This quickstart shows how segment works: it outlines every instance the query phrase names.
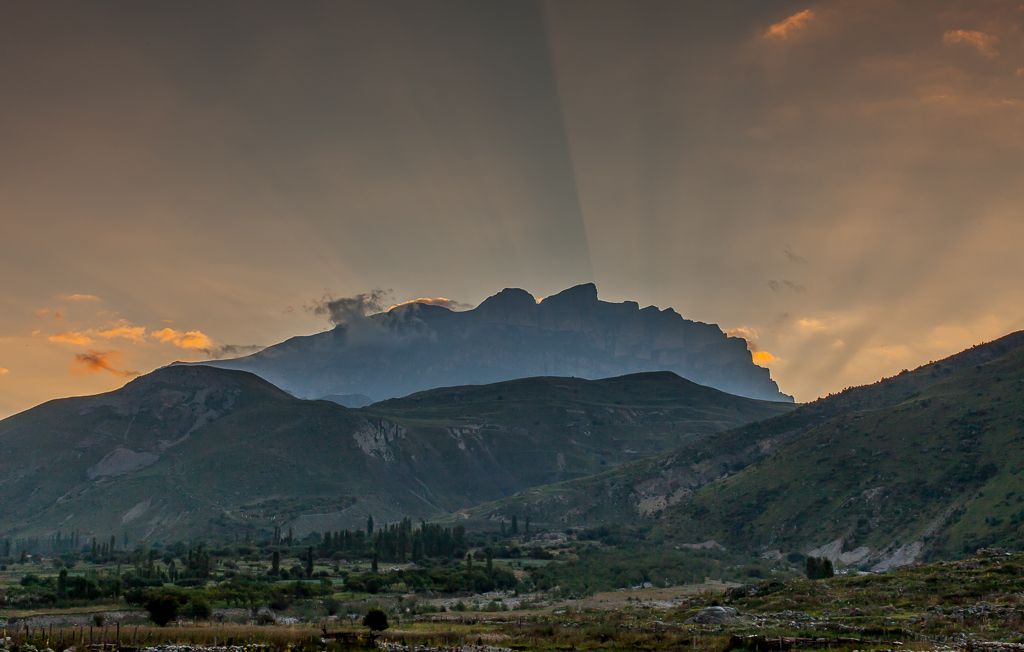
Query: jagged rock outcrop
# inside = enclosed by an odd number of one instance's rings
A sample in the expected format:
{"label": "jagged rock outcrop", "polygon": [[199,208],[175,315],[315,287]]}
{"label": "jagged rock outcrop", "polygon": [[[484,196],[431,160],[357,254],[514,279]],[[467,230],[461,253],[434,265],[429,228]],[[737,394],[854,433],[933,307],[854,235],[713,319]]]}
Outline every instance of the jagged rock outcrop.
{"label": "jagged rock outcrop", "polygon": [[222,367],[250,371],[302,398],[312,398],[335,394],[363,394],[379,400],[436,387],[488,383],[530,376],[571,376],[594,379],[638,372],[667,370],[698,383],[741,396],[778,401],[791,401],[771,378],[768,370],[754,364],[744,339],[727,336],[718,326],[685,319],[672,309],[642,308],[635,302],[612,303],[599,300],[595,285],[585,283],[539,301],[523,289],[504,289],[473,309],[459,313],[437,305],[407,304],[316,335],[293,338],[247,357],[206,363]]}

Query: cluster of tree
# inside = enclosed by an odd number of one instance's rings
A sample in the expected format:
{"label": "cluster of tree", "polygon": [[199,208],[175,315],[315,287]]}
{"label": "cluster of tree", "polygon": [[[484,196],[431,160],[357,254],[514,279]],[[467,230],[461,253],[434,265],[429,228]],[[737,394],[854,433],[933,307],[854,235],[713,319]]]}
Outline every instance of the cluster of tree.
{"label": "cluster of tree", "polygon": [[164,626],[180,617],[196,620],[207,620],[211,617],[212,609],[202,594],[197,592],[190,595],[180,591],[162,589],[136,590],[126,592],[125,596],[128,603],[135,606],[142,606],[147,612],[151,620],[160,627]]}
{"label": "cluster of tree", "polygon": [[7,606],[25,608],[82,603],[105,598],[115,598],[121,593],[121,582],[117,576],[108,574],[69,575],[66,568],[61,568],[57,576],[41,577],[33,573],[27,574],[20,579],[18,591],[8,591],[5,600]]}
{"label": "cluster of tree", "polygon": [[432,565],[427,567],[394,570],[386,574],[366,573],[352,573],[345,578],[345,586],[349,591],[375,594],[390,587],[400,586],[402,591],[432,591],[448,593],[477,592],[485,592],[497,590],[510,590],[518,587],[518,581],[513,573],[503,568],[494,566],[490,563],[480,564],[459,564],[448,563]]}
{"label": "cluster of tree", "polygon": [[833,577],[834,573],[833,563],[830,559],[823,557],[814,557],[810,556],[806,558],[805,567],[805,574],[810,579],[821,579]]}
{"label": "cluster of tree", "polygon": [[[499,530],[501,536],[516,536],[520,534],[519,522],[517,516],[513,515],[509,524],[503,519],[500,521]],[[528,537],[531,533],[530,517],[527,516],[524,524],[523,533]]]}
{"label": "cluster of tree", "polygon": [[354,558],[375,558],[381,561],[399,562],[414,561],[436,558],[458,558],[464,555],[467,549],[465,527],[446,528],[440,525],[421,522],[415,528],[410,518],[375,530],[372,516],[370,516],[365,530],[344,530],[322,533],[318,547],[321,556],[330,556],[337,553]]}

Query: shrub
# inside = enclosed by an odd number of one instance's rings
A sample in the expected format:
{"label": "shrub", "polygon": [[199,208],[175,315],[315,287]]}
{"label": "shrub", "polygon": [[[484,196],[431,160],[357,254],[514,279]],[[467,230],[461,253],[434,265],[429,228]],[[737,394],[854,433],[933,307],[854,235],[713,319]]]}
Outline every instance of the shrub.
{"label": "shrub", "polygon": [[187,603],[182,612],[185,617],[197,620],[209,620],[212,614],[212,610],[208,602],[201,597],[195,596]]}
{"label": "shrub", "polygon": [[388,629],[389,625],[386,613],[380,609],[373,608],[369,610],[363,618],[362,624],[367,627],[372,631],[382,631]]}
{"label": "shrub", "polygon": [[166,625],[171,621],[177,618],[180,605],[179,597],[175,594],[167,593],[158,593],[150,596],[145,603],[145,608],[148,613],[151,620],[157,625],[162,627]]}

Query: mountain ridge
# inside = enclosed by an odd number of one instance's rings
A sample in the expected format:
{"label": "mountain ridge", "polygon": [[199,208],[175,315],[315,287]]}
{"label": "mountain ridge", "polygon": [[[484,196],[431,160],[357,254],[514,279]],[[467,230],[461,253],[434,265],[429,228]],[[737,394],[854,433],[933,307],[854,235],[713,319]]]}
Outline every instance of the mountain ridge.
{"label": "mountain ridge", "polygon": [[404,304],[366,317],[356,315],[332,329],[318,334],[293,337],[251,355],[232,359],[208,361],[200,364],[251,371],[301,398],[360,393],[380,401],[435,387],[491,383],[516,378],[555,375],[596,379],[638,372],[668,370],[703,385],[750,398],[791,402],[793,398],[782,393],[766,368],[754,364],[746,340],[728,335],[715,325],[685,319],[672,309],[642,308],[635,302],[612,303],[599,300],[594,283],[579,285],[539,300],[525,290],[509,287],[488,298],[474,309],[457,312],[442,306],[419,303]]}
{"label": "mountain ridge", "polygon": [[[581,476],[664,450],[680,442],[790,409],[788,405],[736,397],[666,374],[597,381],[567,378],[526,379],[491,385],[436,390],[390,404],[351,410],[326,400],[299,400],[249,372],[194,365],[172,365],[132,381],[122,389],[100,395],[56,400],[0,421],[0,525],[9,536],[31,536],[74,528],[102,535],[130,531],[134,540],[226,536],[287,524],[299,532],[357,526],[371,513],[382,522],[407,516],[433,517],[536,484]],[[475,395],[473,403],[445,403],[445,395]]]}

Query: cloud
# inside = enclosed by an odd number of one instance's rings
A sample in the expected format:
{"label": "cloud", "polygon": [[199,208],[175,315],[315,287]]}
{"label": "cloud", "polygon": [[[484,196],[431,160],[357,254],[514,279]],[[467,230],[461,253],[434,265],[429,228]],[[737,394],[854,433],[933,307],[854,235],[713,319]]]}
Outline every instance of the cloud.
{"label": "cloud", "polygon": [[777,292],[781,290],[789,290],[798,293],[802,293],[806,291],[806,287],[803,285],[787,279],[777,280],[771,278],[768,282],[768,286],[773,292]]}
{"label": "cloud", "polygon": [[93,339],[85,333],[76,331],[66,331],[48,336],[48,341],[56,343],[77,345],[86,346],[93,344]]}
{"label": "cloud", "polygon": [[218,358],[226,356],[250,354],[260,350],[266,347],[259,345],[225,344],[217,346],[212,349],[206,350],[207,354],[214,358]]}
{"label": "cloud", "polygon": [[735,337],[740,337],[746,341],[748,349],[751,353],[752,360],[756,365],[765,366],[778,360],[775,355],[765,350],[761,349],[758,343],[759,336],[759,332],[756,328],[749,326],[739,326],[725,331],[728,336]]}
{"label": "cloud", "polygon": [[758,332],[755,328],[748,326],[740,326],[732,328],[725,329],[726,336],[737,337],[745,340],[749,343],[756,341],[758,338]]}
{"label": "cloud", "polygon": [[378,289],[366,293],[362,293],[349,297],[335,298],[326,294],[322,299],[316,300],[306,308],[318,316],[326,316],[334,325],[347,325],[364,319],[368,314],[383,311],[383,300],[390,292]]}
{"label": "cloud", "polygon": [[0,367],[0,376],[4,376],[9,374],[10,370],[9,369],[4,367]]}
{"label": "cloud", "polygon": [[87,373],[98,373],[104,371],[116,376],[125,377],[133,377],[139,375],[139,372],[119,369],[115,366],[115,362],[119,359],[120,355],[119,351],[102,351],[90,350],[85,353],[76,354],[72,366],[73,371],[79,371]]}
{"label": "cloud", "polygon": [[145,340],[146,332],[146,328],[141,326],[134,326],[128,323],[119,323],[118,325],[101,330],[95,331],[95,335],[104,339],[113,339],[117,338],[129,340],[134,343],[140,343]]}
{"label": "cloud", "polygon": [[59,320],[63,317],[62,313],[58,310],[51,311],[50,309],[46,308],[41,308],[34,311],[35,317],[42,319],[52,314],[54,320]]}
{"label": "cloud", "polygon": [[781,41],[789,40],[805,30],[815,17],[813,10],[809,9],[804,9],[784,19],[769,26],[762,36],[767,39]]}
{"label": "cloud", "polygon": [[405,301],[394,304],[387,308],[388,312],[402,306],[414,304],[425,304],[439,306],[455,311],[470,309],[472,306],[468,304],[444,297],[420,297],[418,298]]}
{"label": "cloud", "polygon": [[944,33],[942,38],[943,44],[947,46],[966,45],[974,49],[983,56],[991,59],[997,57],[999,54],[997,47],[999,43],[999,39],[997,36],[976,30],[968,30],[959,29],[955,30],[948,30]]}
{"label": "cloud", "polygon": [[822,332],[828,330],[828,327],[825,321],[815,318],[799,318],[796,323],[801,330],[811,332]]}
{"label": "cloud", "polygon": [[214,347],[213,341],[204,333],[198,330],[180,331],[168,327],[157,331],[153,331],[150,335],[153,338],[162,343],[169,343],[179,348],[188,350],[211,351]]}
{"label": "cloud", "polygon": [[1024,77],[1024,67],[1021,67],[1016,70],[1016,75],[1020,77]]}
{"label": "cloud", "polygon": [[752,359],[755,364],[763,366],[776,361],[777,357],[767,351],[752,351]]}
{"label": "cloud", "polygon": [[96,302],[101,301],[100,297],[92,294],[72,293],[59,295],[60,300],[79,302]]}
{"label": "cloud", "polygon": [[803,256],[793,251],[790,247],[786,247],[783,251],[783,254],[789,262],[800,264],[806,263],[807,259]]}

